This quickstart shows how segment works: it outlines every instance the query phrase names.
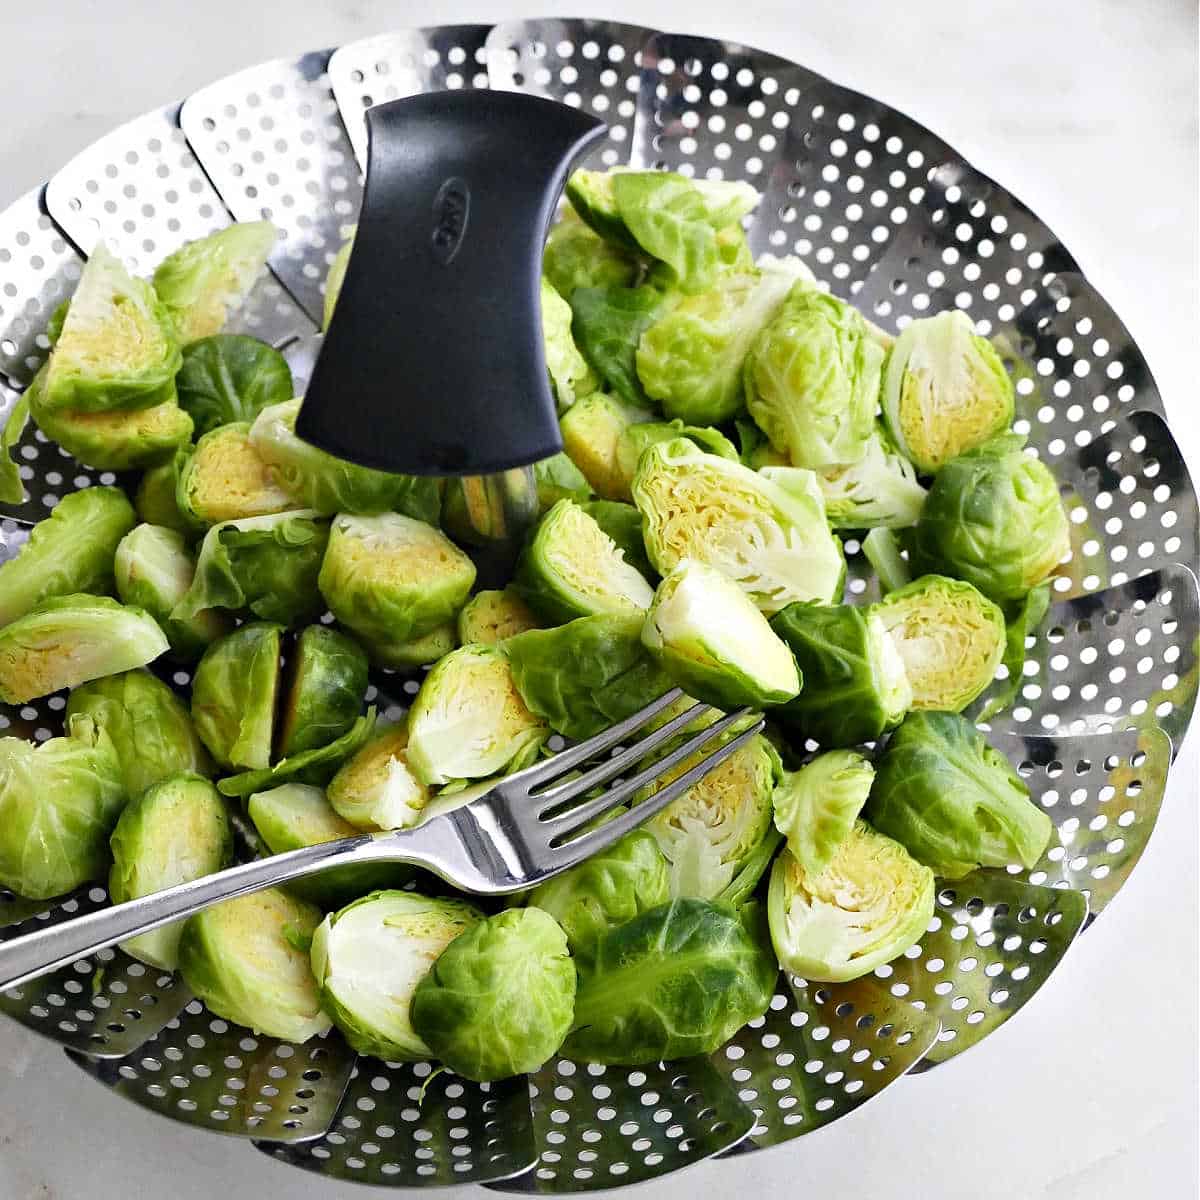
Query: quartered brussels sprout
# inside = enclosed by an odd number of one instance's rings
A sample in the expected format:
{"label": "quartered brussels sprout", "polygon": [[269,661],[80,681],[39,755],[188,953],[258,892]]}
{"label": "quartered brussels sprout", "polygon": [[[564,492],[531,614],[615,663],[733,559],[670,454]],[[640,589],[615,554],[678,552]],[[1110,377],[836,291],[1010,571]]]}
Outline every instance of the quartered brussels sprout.
{"label": "quartered brussels sprout", "polygon": [[382,667],[401,671],[432,664],[449,653],[460,644],[455,623],[450,622],[439,626],[429,632],[407,642],[369,643],[367,647],[372,661]]}
{"label": "quartered brussels sprout", "polygon": [[634,501],[643,515],[645,545],[651,561],[662,575],[671,572],[685,557],[704,562],[736,581],[763,612],[769,615],[795,601],[830,602],[840,597],[846,568],[840,545],[829,530],[819,489],[811,473],[792,470],[772,479],[732,461],[706,453],[684,438],[655,445],[643,455],[633,486]]}
{"label": "quartered brussels sprout", "polygon": [[917,480],[914,468],[895,448],[883,429],[878,426],[868,441],[864,456],[853,464],[825,468],[817,472],[818,483],[824,497],[827,519],[833,528],[867,529],[880,528],[906,528],[916,525],[927,493]]}
{"label": "quartered brussels sprout", "polygon": [[623,554],[592,518],[576,503],[564,500],[555,505],[540,521],[519,558],[514,583],[519,593],[544,620],[560,623],[595,613],[635,615],[648,609],[654,595],[646,579],[624,560]]}
{"label": "quartered brussels sprout", "polygon": [[791,648],[805,685],[798,696],[773,714],[825,748],[848,746],[875,739],[899,722],[912,704],[912,689],[906,675],[903,659],[880,617],[873,612],[848,605],[828,606],[793,604],[772,618],[771,627]]}
{"label": "quartered brussels sprout", "polygon": [[889,594],[872,608],[888,631],[900,655],[913,692],[911,708],[960,712],[993,682],[1006,648],[1006,628],[1003,612],[969,583],[936,575],[926,575]]}
{"label": "quartered brussels sprout", "polygon": [[641,513],[632,504],[606,500],[592,500],[580,506],[596,523],[624,555],[625,561],[649,581],[656,579],[657,575],[647,556],[643,534],[643,519]]}
{"label": "quartered brussels sprout", "polygon": [[326,277],[323,304],[323,330],[328,330],[345,277],[353,248],[356,231],[356,226],[352,226],[345,234],[345,239],[334,257]]}
{"label": "quartered brussels sprout", "polygon": [[993,344],[976,334],[971,319],[963,311],[955,310],[911,321],[898,336],[885,364],[881,400],[884,420],[902,451],[923,474],[935,474],[951,459],[1001,433],[1011,425],[1014,412],[1014,386]]}
{"label": "quartered brussels sprout", "polygon": [[119,542],[133,526],[137,517],[122,490],[112,487],[92,487],[63,496],[49,517],[37,523],[17,555],[0,564],[0,627],[24,615],[42,601],[59,595],[88,592],[107,593],[113,587],[113,559]]}
{"label": "quartered brussels sprout", "polygon": [[1070,549],[1069,526],[1055,479],[1044,463],[1024,453],[1024,437],[1005,434],[950,461],[938,472],[914,532],[910,550],[917,570],[946,574],[970,582],[991,599],[1001,604],[1020,599],[1033,587],[1049,576]]}
{"label": "quartered brussels sprout", "polygon": [[499,647],[465,645],[438,661],[425,678],[411,708],[408,721],[408,761],[418,778],[430,787],[467,779],[482,779],[527,765],[550,733],[548,728],[528,708],[517,691],[506,655]]}
{"label": "quartered brussels sprout", "polygon": [[884,353],[870,333],[862,316],[851,306],[803,282],[794,288],[778,313],[757,335],[745,363],[746,407],[776,450],[787,455],[794,466],[815,469],[856,462],[863,457],[873,430]]}
{"label": "quartered brussels sprout", "polygon": [[941,876],[955,879],[977,866],[1004,867],[1017,863],[1031,869],[1043,855],[1054,827],[1048,815],[1030,799],[1029,789],[1006,758],[985,740],[970,721],[954,713],[922,712],[910,714],[890,739],[879,762],[866,813],[872,824],[904,845],[913,856]]}
{"label": "quartered brussels sprout", "polygon": [[540,628],[538,619],[514,588],[510,586],[500,590],[483,590],[472,597],[459,613],[457,623],[457,637],[461,644],[476,644],[493,645],[526,631]]}
{"label": "quartered brussels sprout", "polygon": [[333,742],[348,731],[360,714],[368,683],[368,661],[365,653],[352,638],[336,630],[319,625],[305,627],[297,638],[289,656],[286,694],[280,716],[278,755],[283,758]]}
{"label": "quartered brussels sprout", "polygon": [[[196,775],[179,774],[166,777],[131,799],[118,820],[110,839],[113,864],[109,874],[109,895],[114,903],[122,903],[217,872],[232,862],[233,838],[223,799],[208,780]],[[166,971],[176,970],[184,922],[178,921],[120,943],[123,950],[140,961]]]}
{"label": "quartered brussels sprout", "polygon": [[649,403],[637,372],[637,351],[643,333],[657,320],[672,309],[682,297],[672,290],[647,284],[632,288],[614,286],[577,289],[570,298],[573,317],[572,329],[579,349],[603,382],[622,402],[633,408],[643,408]]}
{"label": "quartered brussels sprout", "polygon": [[127,798],[117,754],[109,737],[85,716],[68,717],[65,735],[37,744],[20,737],[0,737],[0,885],[21,896],[41,901],[70,891],[86,881],[101,878],[108,862],[108,836]]}
{"label": "quartered brussels sprout", "polygon": [[798,694],[802,683],[792,654],[742,588],[713,567],[685,558],[659,585],[642,630],[642,642],[669,676],[696,699],[730,710],[746,705],[758,708],[786,702]]}
{"label": "quartered brussels sprout", "polygon": [[195,579],[196,563],[182,535],[165,527],[141,524],[125,535],[117,546],[114,558],[116,589],[122,602],[144,608],[158,623],[167,637],[174,657],[185,662],[195,661],[206,647],[231,629],[231,622],[225,613],[213,608],[203,609],[176,621],[171,614],[187,594]]}
{"label": "quartered brussels sprout", "polygon": [[186,706],[170,687],[146,670],[134,670],[85,683],[71,691],[65,711],[68,721],[76,716],[89,718],[97,728],[109,737],[118,759],[123,783],[130,799],[137,799],[146,789],[167,778],[182,774],[213,775],[213,765],[197,734]]}
{"label": "quartered brussels sprout", "polygon": [[154,291],[169,310],[185,344],[222,331],[229,315],[240,307],[265,268],[268,257],[280,234],[268,220],[236,224],[185,244],[162,261],[153,274]]}
{"label": "quartered brussels sprout", "polygon": [[842,749],[821,753],[796,771],[784,773],[772,796],[775,826],[786,839],[789,852],[806,875],[817,876],[828,867],[841,843],[849,836],[867,800],[875,773],[872,764],[856,751]]}
{"label": "quartered brussels sprout", "polygon": [[180,509],[177,499],[179,481],[190,458],[190,448],[179,447],[168,460],[145,471],[139,483],[134,502],[137,515],[141,522],[175,530],[191,543],[204,532],[204,524]]}
{"label": "quartered brussels sprout", "polygon": [[177,491],[177,504],[188,519],[204,525],[280,513],[297,507],[295,500],[276,480],[272,470],[250,438],[250,425],[244,421],[219,426],[201,437],[190,457],[181,469]]}
{"label": "quartered brussels sprout", "polygon": [[196,433],[199,437],[225,424],[252,422],[265,407],[292,399],[293,383],[290,369],[282,354],[268,344],[249,336],[233,334],[215,334],[193,342],[184,349],[181,368],[175,380],[179,405],[193,418]]}
{"label": "quartered brussels sprout", "polygon": [[341,766],[330,782],[327,794],[332,807],[341,818],[359,830],[375,831],[407,828],[419,822],[430,797],[428,790],[410,767],[408,757],[408,728],[404,723],[379,732]]}
{"label": "quartered brussels sprout", "polygon": [[597,379],[573,340],[571,329],[572,316],[571,307],[543,276],[541,283],[541,307],[545,360],[556,401],[560,408],[567,408],[579,398],[596,389]]}
{"label": "quartered brussels sprout", "polygon": [[828,865],[817,873],[806,869],[786,848],[776,859],[769,886],[768,911],[771,936],[780,965],[787,971],[815,982],[844,982],[869,974],[878,966],[897,957],[923,937],[934,909],[934,874],[911,857],[901,844],[875,831],[865,821],[856,821],[848,835],[841,841]]}
{"label": "quartered brussels sprout", "polygon": [[129,275],[119,260],[100,242],[85,265],[45,369],[38,402],[43,413],[99,414],[112,411],[147,409],[174,398],[174,377],[180,366],[180,348],[170,316],[150,285]]}
{"label": "quartered brussels sprout", "polygon": [[629,1065],[658,1062],[713,1052],[746,1024],[768,1011],[779,970],[768,944],[753,922],[745,922],[727,905],[686,898],[672,901],[643,913],[609,932],[599,942],[591,960],[580,962],[572,1032],[563,1047],[563,1054],[579,1061]]}
{"label": "quartered brussels sprout", "polygon": [[59,690],[151,663],[169,648],[167,639],[155,621],[142,609],[122,605],[107,597],[76,594],[48,599],[0,631],[0,702],[19,705]]}
{"label": "quartered brussels sprout", "polygon": [[372,516],[335,516],[319,579],[321,595],[339,621],[364,639],[372,653],[377,647],[386,652],[393,644],[413,641],[454,620],[469,595],[476,573],[473,562],[434,526],[394,512]]}
{"label": "quartered brussels sprout", "polygon": [[543,272],[550,283],[563,298],[570,301],[577,288],[628,287],[634,282],[639,270],[638,262],[632,254],[602,239],[578,218],[572,209],[567,209],[547,238],[543,254]]}
{"label": "quartered brussels sprout", "polygon": [[25,432],[30,417],[28,393],[21,393],[13,404],[0,432],[0,502],[17,505],[24,502],[26,495],[20,467],[13,459],[13,451]]}
{"label": "quartered brussels sprout", "polygon": [[539,908],[519,908],[505,911],[470,925],[444,949],[415,988],[410,1009],[412,1028],[437,1058],[457,1074],[482,1083],[538,1070],[559,1048],[571,1027],[577,973],[568,953],[566,937],[554,919]]}
{"label": "quartered brussels sprout", "polygon": [[321,911],[279,889],[269,889],[220,903],[187,919],[179,945],[179,969],[186,986],[214,1015],[262,1034],[298,1044],[326,1033],[333,1024],[322,1010],[320,993],[309,962],[310,941],[323,918]]}
{"label": "quartered brussels sprout", "polygon": [[597,392],[580,400],[561,416],[560,425],[566,453],[583,474],[591,488],[602,497],[615,500],[629,499],[629,478],[619,457],[623,435],[629,427],[649,420],[652,413],[601,392]]}
{"label": "quartered brussels sprout", "polygon": [[672,688],[672,680],[656,666],[641,644],[642,618],[598,613],[551,629],[522,632],[503,643],[515,685],[528,708],[564,737],[586,739],[627,718]]}
{"label": "quartered brussels sprout", "polygon": [[323,1004],[353,1049],[391,1063],[432,1058],[431,1050],[414,1029],[409,1009],[416,989],[443,952],[458,936],[483,921],[483,913],[465,901],[429,898],[409,891],[377,891],[326,917],[312,938],[311,965],[321,991]]}
{"label": "quartered brussels sprout", "polygon": [[266,768],[270,762],[275,709],[280,676],[281,625],[257,621],[243,625],[208,647],[194,673],[192,689],[191,712],[196,731],[217,762],[228,768]]}

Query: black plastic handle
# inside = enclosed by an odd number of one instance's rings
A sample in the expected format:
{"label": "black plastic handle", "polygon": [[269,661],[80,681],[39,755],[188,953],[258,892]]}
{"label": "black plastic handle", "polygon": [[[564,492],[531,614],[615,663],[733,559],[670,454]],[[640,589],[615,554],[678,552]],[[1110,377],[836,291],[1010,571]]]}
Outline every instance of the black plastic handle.
{"label": "black plastic handle", "polygon": [[572,165],[604,133],[605,123],[568,106],[519,93],[451,90],[392,101],[367,110],[369,151],[362,211],[345,279],[297,421],[298,435],[340,457],[378,469],[414,474],[484,475],[535,462],[563,448],[545,365],[540,312],[541,253],[554,208]]}

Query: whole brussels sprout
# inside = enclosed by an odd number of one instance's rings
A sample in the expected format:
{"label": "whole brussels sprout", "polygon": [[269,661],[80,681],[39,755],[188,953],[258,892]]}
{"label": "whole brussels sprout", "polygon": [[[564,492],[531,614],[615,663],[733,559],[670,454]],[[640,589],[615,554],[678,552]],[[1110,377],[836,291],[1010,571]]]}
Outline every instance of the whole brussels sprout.
{"label": "whole brussels sprout", "polygon": [[786,848],[776,859],[769,886],[768,917],[775,952],[784,970],[817,982],[844,982],[869,974],[878,966],[899,956],[922,937],[934,912],[934,873],[913,859],[901,844],[873,830],[866,822],[856,821],[848,835],[839,843],[828,866],[816,873],[807,869]]}
{"label": "whole brussels sprout", "polygon": [[463,900],[429,898],[409,891],[377,891],[326,917],[312,938],[311,967],[321,990],[323,1005],[354,1050],[391,1062],[428,1059],[432,1052],[414,1029],[410,1009],[416,989],[442,953],[459,936],[483,920],[483,913]]}
{"label": "whole brussels sprout", "polygon": [[875,774],[872,764],[859,753],[849,750],[833,750],[818,755],[795,772],[784,772],[772,795],[775,826],[787,839],[788,851],[807,875],[817,876],[828,867],[841,843],[849,836],[866,802]]}
{"label": "whole brussels sprout", "polygon": [[368,742],[342,765],[329,784],[327,796],[332,807],[342,819],[359,830],[377,831],[410,827],[420,821],[430,793],[413,772],[408,763],[408,731],[406,725],[400,724],[384,730]]}
{"label": "whole brussels sprout", "polygon": [[264,342],[245,334],[217,334],[200,338],[184,348],[181,367],[175,381],[179,406],[192,417],[197,435],[205,435],[221,425],[252,422],[265,407],[293,398],[293,383],[290,368],[280,352]]}
{"label": "whole brussels sprout", "polygon": [[92,487],[63,496],[49,517],[37,523],[17,555],[0,565],[0,627],[24,615],[42,601],[59,595],[88,592],[109,593],[113,584],[113,559],[119,542],[135,523],[135,514],[123,492],[113,487]]}
{"label": "whole brussels sprout", "polygon": [[671,310],[681,297],[670,289],[645,285],[631,288],[613,286],[580,288],[570,296],[573,317],[572,328],[581,353],[603,382],[622,403],[632,409],[645,409],[649,402],[637,372],[637,351],[643,333],[658,319]]}
{"label": "whole brussels sprout", "polygon": [[482,1083],[538,1070],[557,1051],[571,1026],[577,974],[568,953],[566,936],[551,916],[537,908],[511,909],[470,925],[443,950],[414,990],[410,1011],[412,1028],[437,1058],[459,1075]]}
{"label": "whole brussels sprout", "polygon": [[171,529],[180,534],[190,543],[204,532],[204,524],[179,508],[177,497],[179,481],[190,457],[190,448],[180,447],[168,460],[144,472],[135,495],[135,508],[141,522]]}
{"label": "whole brussels sprout", "polygon": [[558,293],[544,276],[541,282],[541,300],[542,326],[546,364],[555,397],[560,408],[568,408],[579,398],[595,390],[598,380],[575,344],[571,330],[572,315],[570,305]]}
{"label": "whole brussels sprout", "polygon": [[458,641],[462,644],[497,644],[517,634],[540,628],[538,618],[510,585],[502,590],[483,590],[472,597],[459,613],[457,624]]}
{"label": "whole brussels sprout", "polygon": [[276,482],[272,470],[260,454],[250,436],[251,425],[245,421],[219,425],[201,437],[190,457],[181,469],[177,490],[177,505],[189,521],[207,525],[280,513],[298,507],[289,492]]}
{"label": "whole brussels sprout", "polygon": [[322,330],[328,330],[344,280],[353,248],[357,226],[351,226],[343,230],[344,241],[334,257],[326,276],[324,296]]}
{"label": "whole brussels sprout", "polygon": [[296,640],[289,661],[289,678],[280,719],[278,751],[281,758],[324,745],[346,733],[360,714],[368,683],[368,661],[365,653],[352,638],[336,630],[319,625],[305,627]]}
{"label": "whole brussels sprout", "polygon": [[[197,775],[179,774],[164,778],[131,799],[118,820],[110,839],[113,864],[109,874],[109,893],[113,903],[122,903],[214,873],[231,864],[234,842],[223,799],[209,781]],[[167,971],[176,970],[184,922],[178,921],[122,942],[121,948],[137,960]]]}
{"label": "whole brussels sprout", "polygon": [[77,715],[66,719],[67,735],[36,744],[20,737],[0,737],[0,885],[30,899],[43,900],[71,891],[84,882],[101,877],[108,863],[108,836],[127,798],[117,754],[108,736],[87,717]]}
{"label": "whole brussels sprout", "polygon": [[917,523],[927,493],[917,480],[913,466],[895,448],[883,430],[878,426],[868,441],[865,455],[856,463],[823,469],[816,474],[824,498],[827,517],[832,528],[870,529],[879,528],[909,528]]}
{"label": "whole brussels sprout", "polygon": [[566,453],[579,469],[592,489],[602,497],[613,500],[629,499],[629,480],[617,456],[623,433],[633,424],[649,421],[651,413],[601,392],[596,392],[580,400],[564,413],[559,421]]}
{"label": "whole brussels sprout", "polygon": [[884,421],[901,450],[923,474],[936,474],[949,460],[1007,430],[1014,415],[1014,386],[993,344],[976,334],[971,319],[962,311],[954,310],[911,321],[899,334],[884,366],[881,400]]}
{"label": "whole brussels sprout", "polygon": [[566,209],[547,238],[543,254],[543,272],[550,283],[563,298],[570,301],[578,288],[612,287],[625,288],[633,283],[639,271],[638,263],[633,255],[605,241],[579,219],[572,209]]}
{"label": "whole brussels sprout", "polygon": [[1069,526],[1054,477],[1042,462],[1023,453],[1024,437],[1005,434],[950,461],[938,472],[914,531],[910,551],[917,570],[965,579],[998,604],[1018,600],[1052,573],[1070,549]]}

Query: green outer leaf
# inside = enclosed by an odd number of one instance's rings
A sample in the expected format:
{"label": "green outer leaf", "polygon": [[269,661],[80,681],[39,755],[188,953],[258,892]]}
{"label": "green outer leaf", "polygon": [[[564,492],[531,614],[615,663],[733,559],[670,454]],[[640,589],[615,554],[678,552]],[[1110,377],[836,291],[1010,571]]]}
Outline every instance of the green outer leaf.
{"label": "green outer leaf", "polygon": [[1051,586],[1048,580],[1032,588],[1006,624],[1006,638],[1002,661],[1008,673],[1006,682],[989,697],[978,717],[979,722],[987,722],[1013,703],[1022,686],[1027,638],[1040,626],[1046,615],[1051,598]]}
{"label": "green outer leaf", "polygon": [[638,407],[646,407],[648,400],[638,375],[636,361],[638,345],[643,333],[658,318],[678,302],[678,296],[651,286],[634,287],[586,287],[578,289],[569,297],[573,315],[572,332],[582,354],[604,382],[625,403]]}
{"label": "green outer leaf", "polygon": [[867,800],[875,773],[872,764],[858,752],[847,750],[834,750],[819,755],[794,773],[785,773],[772,795],[775,827],[787,838],[788,848],[805,873],[817,875],[829,865],[841,843],[849,836]]}
{"label": "green outer leaf", "polygon": [[701,292],[711,285],[719,265],[716,231],[708,218],[708,211],[703,198],[691,182],[680,175],[664,172],[631,172],[612,175],[612,192],[617,212],[624,226],[643,251],[666,264],[672,272],[672,280],[683,290],[690,293]]}
{"label": "green outer leaf", "polygon": [[541,309],[543,340],[546,365],[556,400],[560,409],[567,408],[579,398],[595,390],[597,381],[588,364],[574,342],[571,329],[572,317],[570,305],[561,297],[548,280],[543,277],[541,283]]}
{"label": "green outer leaf", "polygon": [[29,397],[23,392],[16,400],[6,419],[0,438],[0,502],[17,505],[25,501],[25,491],[18,464],[12,457],[13,450],[22,437],[29,420]]}
{"label": "green outer leaf", "polygon": [[556,291],[570,302],[578,289],[613,286],[623,288],[631,286],[639,273],[639,264],[632,255],[603,240],[568,209],[550,232],[543,253],[543,272]]}
{"label": "green outer leaf", "polygon": [[714,898],[716,902],[727,904],[739,910],[750,904],[752,895],[783,842],[783,837],[777,830],[771,829],[759,842],[755,848],[745,859],[730,884]]}
{"label": "green outer leaf", "polygon": [[324,745],[346,733],[360,714],[368,683],[368,656],[355,641],[344,633],[319,625],[311,625],[302,630],[295,642],[289,661],[289,675],[278,735],[278,754],[283,758]]}
{"label": "green outer leaf", "polygon": [[559,499],[571,499],[581,503],[590,499],[593,495],[592,488],[580,470],[565,453],[560,452],[534,464],[533,468],[539,503],[539,514],[545,514]]}
{"label": "green outer leaf", "polygon": [[251,422],[266,406],[293,399],[293,381],[287,362],[277,350],[256,338],[239,334],[217,334],[195,340],[184,348],[176,385],[178,403],[193,419],[197,438],[223,424]]}
{"label": "green outer leaf", "polygon": [[169,460],[149,469],[143,474],[136,493],[134,504],[141,522],[171,529],[180,533],[190,544],[204,532],[205,525],[181,509],[177,501],[179,482],[190,457],[190,450],[180,447]]}
{"label": "green outer leaf", "polygon": [[862,543],[863,552],[878,576],[881,593],[885,596],[911,583],[912,575],[909,565],[902,555],[900,542],[890,529],[880,527],[870,530]]}

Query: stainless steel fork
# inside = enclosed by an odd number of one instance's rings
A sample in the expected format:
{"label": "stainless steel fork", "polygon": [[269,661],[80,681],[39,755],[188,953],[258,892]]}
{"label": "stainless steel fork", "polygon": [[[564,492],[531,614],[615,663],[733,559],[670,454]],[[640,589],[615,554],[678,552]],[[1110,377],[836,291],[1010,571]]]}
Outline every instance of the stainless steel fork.
{"label": "stainless steel fork", "polygon": [[593,828],[588,826],[752,715],[748,708],[722,717],[641,770],[597,795],[589,794],[628,770],[713,710],[697,703],[633,744],[588,768],[589,761],[614,749],[681,699],[681,691],[674,689],[627,720],[540,763],[505,778],[481,796],[408,829],[336,840],[251,862],[0,943],[0,991],[222,901],[281,884],[334,867],[394,860],[424,867],[464,891],[482,895],[500,895],[530,888],[610,845],[671,802],[763,728],[761,716],[647,799]]}

